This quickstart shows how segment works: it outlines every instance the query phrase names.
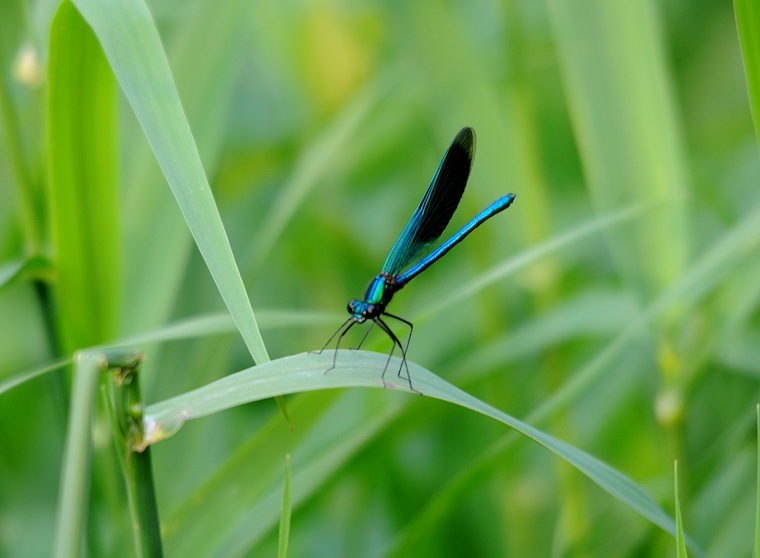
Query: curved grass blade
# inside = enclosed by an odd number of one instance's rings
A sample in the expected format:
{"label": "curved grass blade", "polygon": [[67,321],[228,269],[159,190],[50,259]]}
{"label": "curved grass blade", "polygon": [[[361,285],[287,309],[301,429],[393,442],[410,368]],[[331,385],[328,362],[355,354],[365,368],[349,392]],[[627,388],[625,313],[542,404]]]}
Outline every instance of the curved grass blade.
{"label": "curved grass blade", "polygon": [[[201,417],[253,401],[291,393],[345,387],[383,387],[379,372],[383,370],[387,360],[384,355],[359,351],[344,351],[345,355],[341,356],[331,374],[325,375],[324,370],[333,363],[333,355],[302,354],[277,360],[233,374],[201,388],[148,407],[145,416],[145,445],[153,444],[176,433],[187,420]],[[425,395],[465,407],[506,424],[545,447],[575,467],[608,492],[666,531],[675,534],[675,523],[646,493],[627,477],[586,453],[494,408],[447,383],[422,367],[408,363],[415,389]],[[406,380],[399,380],[399,384],[387,386],[402,391],[410,391]],[[401,362],[397,357],[393,366],[399,367]]]}
{"label": "curved grass blade", "polygon": [[148,8],[142,0],[73,0],[95,32],[105,52],[109,62],[146,135],[220,292],[255,362],[262,363],[269,359],[217,208],[215,203],[188,123],[185,117],[158,33]]}
{"label": "curved grass blade", "polygon": [[0,383],[0,396],[6,392],[28,381],[53,371],[60,370],[72,362],[72,358],[65,358],[43,366],[17,374],[1,382]]}
{"label": "curved grass blade", "polygon": [[[124,315],[122,329],[126,332],[151,331],[170,320],[187,273],[187,266],[194,249],[194,242],[184,216],[177,209],[177,202],[148,143],[140,136],[144,132],[138,127],[128,127],[131,133],[123,139],[130,146],[131,160],[124,170],[124,221],[131,225],[125,231],[125,256],[130,262],[130,280],[124,284],[124,301],[130,311]],[[193,131],[199,152],[207,173],[213,175],[218,167],[223,147],[233,88],[238,81],[241,59],[248,55],[241,45],[244,30],[243,0],[231,0],[220,3],[190,1],[183,3],[182,23],[167,37],[166,50],[174,81],[182,96],[183,112]],[[155,377],[147,374],[144,387],[150,390]]]}
{"label": "curved grass blade", "polygon": [[[237,331],[233,319],[226,313],[198,316],[166,325],[153,331],[118,340],[99,347],[95,346],[88,349],[101,349],[138,346],[150,343],[172,341],[232,333]],[[332,323],[337,319],[334,314],[265,310],[258,313],[264,330],[307,325]],[[69,357],[45,364],[16,374],[0,382],[0,395],[26,382],[50,372],[58,370],[71,363],[73,359]]]}

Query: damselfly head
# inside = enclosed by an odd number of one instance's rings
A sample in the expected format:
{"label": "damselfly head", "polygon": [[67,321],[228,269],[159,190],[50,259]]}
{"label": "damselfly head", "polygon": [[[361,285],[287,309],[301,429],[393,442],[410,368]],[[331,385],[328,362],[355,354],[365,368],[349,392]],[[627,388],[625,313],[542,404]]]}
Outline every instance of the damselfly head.
{"label": "damselfly head", "polygon": [[355,322],[362,323],[368,319],[373,319],[377,311],[377,305],[358,300],[351,300],[348,304],[347,308],[349,313],[353,318]]}

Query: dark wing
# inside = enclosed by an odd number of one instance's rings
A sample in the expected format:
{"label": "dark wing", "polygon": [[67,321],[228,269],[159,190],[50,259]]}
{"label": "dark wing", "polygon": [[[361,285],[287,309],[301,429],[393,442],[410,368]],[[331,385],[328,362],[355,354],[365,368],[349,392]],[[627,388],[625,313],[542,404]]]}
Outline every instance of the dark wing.
{"label": "dark wing", "polygon": [[459,132],[444,155],[434,176],[422,200],[391,249],[381,270],[391,276],[398,275],[404,268],[419,260],[430,250],[447,226],[464,192],[471,168],[474,154],[475,144],[474,131],[467,126]]}

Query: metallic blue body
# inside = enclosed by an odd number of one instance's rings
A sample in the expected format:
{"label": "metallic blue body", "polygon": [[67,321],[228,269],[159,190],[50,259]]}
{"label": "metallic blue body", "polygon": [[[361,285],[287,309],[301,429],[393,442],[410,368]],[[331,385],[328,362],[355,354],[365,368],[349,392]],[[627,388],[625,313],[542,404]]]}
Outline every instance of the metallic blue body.
{"label": "metallic blue body", "polygon": [[366,292],[363,300],[352,300],[348,306],[348,310],[355,322],[362,323],[368,319],[376,319],[384,313],[386,307],[395,293],[402,288],[411,280],[443,256],[485,221],[509,207],[515,198],[515,194],[509,194],[500,198],[485,208],[461,229],[427,256],[404,272],[396,276],[390,275],[384,271],[372,280]]}
{"label": "metallic blue body", "polygon": [[394,282],[395,290],[399,290],[407,283],[439,259],[479,226],[488,219],[509,207],[515,198],[515,194],[508,194],[498,199],[484,209],[478,214],[460,230],[421,261],[396,277]]}
{"label": "metallic blue body", "polygon": [[[383,330],[401,350],[403,359],[398,376],[406,363],[406,353],[413,328],[412,323],[384,311],[395,293],[450,250],[485,221],[509,207],[515,198],[515,194],[508,194],[498,199],[483,210],[449,239],[431,252],[433,246],[448,224],[463,194],[471,168],[476,143],[472,128],[463,128],[456,136],[441,161],[422,200],[389,252],[380,274],[371,281],[363,300],[351,300],[348,305],[349,318],[333,335],[325,346],[337,335],[336,358],[341,339],[353,325],[369,320]],[[382,319],[383,315],[396,319],[408,325],[411,331],[404,346],[398,338]],[[383,383],[388,364],[393,353],[393,348],[382,375]],[[407,379],[410,389],[414,390],[407,368]]]}

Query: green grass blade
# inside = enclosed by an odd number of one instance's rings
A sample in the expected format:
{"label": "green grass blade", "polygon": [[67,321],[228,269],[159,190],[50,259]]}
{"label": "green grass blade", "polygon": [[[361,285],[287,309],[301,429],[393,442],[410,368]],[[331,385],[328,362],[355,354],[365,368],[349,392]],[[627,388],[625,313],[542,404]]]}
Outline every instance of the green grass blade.
{"label": "green grass blade", "polygon": [[677,558],[688,558],[688,554],[686,548],[686,543],[683,528],[681,511],[678,492],[678,486],[679,482],[678,477],[678,471],[677,460],[674,463],[674,491],[675,509],[676,531],[677,554]]}
{"label": "green grass blade", "polygon": [[78,6],[98,37],[114,72],[144,131],[218,288],[255,362],[262,363],[269,359],[218,211],[202,166],[197,148],[183,110],[156,27],[146,5],[140,0],[75,0]]}
{"label": "green grass blade", "polygon": [[40,367],[17,374],[1,382],[0,383],[0,396],[6,392],[33,379],[51,372],[59,370],[71,363],[71,358],[66,358]]}
{"label": "green grass blade", "polygon": [[[125,256],[129,258],[131,279],[125,286],[125,300],[131,311],[124,319],[125,331],[134,332],[154,329],[168,320],[177,303],[182,284],[187,278],[187,266],[193,250],[193,240],[182,214],[151,149],[138,126],[129,137],[135,147],[134,161],[125,171],[125,221],[131,224],[125,239]],[[189,3],[181,28],[169,36],[165,47],[176,86],[182,96],[182,107],[192,130],[207,174],[211,177],[218,167],[225,143],[225,133],[230,111],[238,109],[229,101],[238,78],[241,59],[248,53],[240,47],[244,5],[241,0],[217,3],[195,1]]]}
{"label": "green grass blade", "polygon": [[50,206],[57,278],[59,328],[63,352],[67,353],[111,339],[116,334],[121,296],[121,250],[117,179],[116,92],[113,76],[100,46],[91,29],[68,0],[60,5],[52,25],[48,74],[48,148],[50,171]]}
{"label": "green grass blade", "polygon": [[91,451],[91,429],[93,425],[99,375],[106,365],[103,353],[84,351],[76,354],[75,359],[74,382],[60,484],[54,548],[53,555],[57,558],[77,557],[83,555],[83,531],[88,504]]}
{"label": "green grass blade", "polygon": [[[607,211],[623,206],[683,199],[689,190],[678,117],[666,61],[668,57],[660,36],[654,3],[633,1],[609,2],[602,0],[580,1],[551,0],[548,4],[571,115],[590,192],[597,208]],[[687,260],[688,248],[685,208],[682,204],[665,204],[645,220],[638,221],[633,229],[615,231],[610,237],[613,242],[613,254],[620,269],[642,292],[650,296],[668,285],[680,275]]]}
{"label": "green grass blade", "polygon": [[760,556],[760,405],[756,405],[756,419],[757,441],[757,459],[756,463],[757,475],[756,498],[756,511],[755,526],[754,549],[754,556]]}
{"label": "green grass blade", "polygon": [[291,461],[290,454],[287,454],[283,488],[281,515],[278,543],[278,558],[287,558],[289,545],[291,516]]}
{"label": "green grass blade", "polygon": [[[333,353],[303,354],[281,359],[233,374],[204,387],[148,407],[145,418],[146,443],[151,444],[173,435],[186,421],[222,411],[248,402],[296,392],[345,387],[384,387],[380,377],[387,360],[385,355],[360,351],[339,351],[337,365],[328,375],[323,372],[333,363]],[[628,478],[589,455],[468,395],[419,366],[409,363],[414,387],[425,395],[460,405],[502,422],[534,440],[567,461],[616,498],[625,503],[655,524],[671,533],[675,533],[675,523],[647,494]],[[409,392],[408,383],[389,373],[388,387]],[[397,370],[401,364],[400,359],[391,359],[390,370]]]}
{"label": "green grass blade", "polygon": [[[235,332],[237,328],[228,313],[199,316],[176,322],[146,333],[117,340],[100,348],[131,347],[152,343],[197,338]],[[343,315],[337,316],[330,314],[286,311],[262,310],[259,314],[263,330],[317,324],[331,324],[342,319]],[[38,367],[18,373],[0,382],[0,395],[39,376],[58,370],[71,363],[71,358],[66,358]],[[89,349],[99,348],[95,346]]]}
{"label": "green grass blade", "polygon": [[756,0],[734,0],[735,15],[741,46],[750,105],[756,134],[760,142],[760,6]]}

